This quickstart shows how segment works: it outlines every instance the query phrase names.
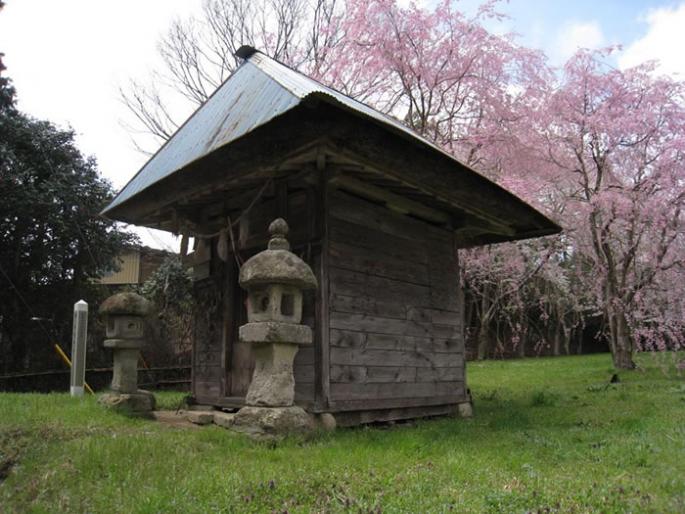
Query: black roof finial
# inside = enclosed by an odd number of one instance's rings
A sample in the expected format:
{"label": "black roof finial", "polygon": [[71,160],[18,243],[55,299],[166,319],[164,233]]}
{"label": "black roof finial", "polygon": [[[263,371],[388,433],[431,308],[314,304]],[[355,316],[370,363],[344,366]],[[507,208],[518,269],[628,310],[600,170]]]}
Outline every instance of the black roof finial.
{"label": "black roof finial", "polygon": [[249,45],[243,45],[236,51],[235,55],[243,59],[246,59],[258,51],[258,50],[253,47]]}

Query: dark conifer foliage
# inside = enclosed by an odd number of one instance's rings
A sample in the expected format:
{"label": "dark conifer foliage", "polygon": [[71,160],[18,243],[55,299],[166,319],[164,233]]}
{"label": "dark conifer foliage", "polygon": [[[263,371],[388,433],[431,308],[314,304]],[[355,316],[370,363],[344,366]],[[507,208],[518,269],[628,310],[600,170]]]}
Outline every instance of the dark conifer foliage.
{"label": "dark conifer foliage", "polygon": [[[134,236],[121,232],[111,221],[99,216],[100,211],[113,197],[112,185],[99,174],[95,159],[84,157],[76,147],[73,131],[60,129],[50,122],[33,118],[17,110],[15,89],[7,77],[0,78],[0,373],[45,367],[59,368],[50,348],[57,338],[68,349],[72,304],[81,298],[93,303],[101,292],[92,280],[114,264],[114,257]],[[44,321],[31,320],[37,317]]]}

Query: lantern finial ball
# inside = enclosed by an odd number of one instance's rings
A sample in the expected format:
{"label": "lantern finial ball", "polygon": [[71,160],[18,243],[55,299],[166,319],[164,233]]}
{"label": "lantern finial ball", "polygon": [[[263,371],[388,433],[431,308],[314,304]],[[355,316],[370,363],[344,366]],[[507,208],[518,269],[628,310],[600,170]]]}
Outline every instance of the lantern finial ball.
{"label": "lantern finial ball", "polygon": [[270,235],[273,236],[279,235],[283,237],[287,236],[289,229],[287,222],[282,218],[278,218],[273,220],[269,226],[268,230]]}
{"label": "lantern finial ball", "polygon": [[288,223],[282,218],[276,218],[269,226],[268,230],[271,237],[268,245],[268,249],[273,250],[289,250],[290,246],[286,238],[289,231]]}

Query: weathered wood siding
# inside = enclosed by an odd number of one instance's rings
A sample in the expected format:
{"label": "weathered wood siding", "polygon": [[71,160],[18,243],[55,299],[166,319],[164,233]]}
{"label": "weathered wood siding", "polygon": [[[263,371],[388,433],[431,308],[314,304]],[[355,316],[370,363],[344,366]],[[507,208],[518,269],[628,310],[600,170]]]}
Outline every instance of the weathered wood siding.
{"label": "weathered wood siding", "polygon": [[342,411],[429,406],[465,402],[464,349],[460,305],[458,263],[451,233],[336,190],[329,195],[328,249],[330,348],[330,411]]}
{"label": "weathered wood siding", "polygon": [[192,394],[201,403],[210,403],[222,396],[222,386],[224,371],[222,359],[223,353],[223,296],[224,292],[221,286],[221,276],[217,276],[194,283],[193,291],[194,300],[193,326]]}

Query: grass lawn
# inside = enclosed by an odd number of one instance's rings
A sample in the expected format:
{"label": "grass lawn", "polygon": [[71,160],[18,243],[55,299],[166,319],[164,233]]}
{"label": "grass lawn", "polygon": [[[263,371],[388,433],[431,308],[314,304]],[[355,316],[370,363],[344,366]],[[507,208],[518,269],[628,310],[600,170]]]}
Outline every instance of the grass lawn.
{"label": "grass lawn", "polygon": [[[307,442],[290,440],[276,447],[256,444],[217,426],[194,429],[173,428],[144,420],[128,419],[102,410],[91,397],[80,400],[61,394],[0,394],[0,477],[0,512],[289,512],[685,512],[685,381],[670,368],[651,356],[641,356],[642,371],[620,373],[621,383],[610,386],[611,364],[609,355],[591,356],[469,363],[468,378],[475,400],[475,417],[469,420],[442,418],[388,428],[372,427],[339,430]],[[174,408],[180,395],[160,394],[160,403]]]}

